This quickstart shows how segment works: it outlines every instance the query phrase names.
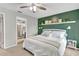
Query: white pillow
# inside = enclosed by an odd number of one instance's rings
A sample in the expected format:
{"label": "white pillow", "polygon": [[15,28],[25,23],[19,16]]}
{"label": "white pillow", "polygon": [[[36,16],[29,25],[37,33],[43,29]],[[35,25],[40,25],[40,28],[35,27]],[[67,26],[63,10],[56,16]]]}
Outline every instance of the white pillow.
{"label": "white pillow", "polygon": [[48,36],[51,37],[61,38],[61,39],[66,37],[67,36],[66,32],[58,31],[55,31],[51,32],[52,33]]}
{"label": "white pillow", "polygon": [[52,31],[44,31],[44,33],[43,31],[41,35],[47,37],[49,36]]}

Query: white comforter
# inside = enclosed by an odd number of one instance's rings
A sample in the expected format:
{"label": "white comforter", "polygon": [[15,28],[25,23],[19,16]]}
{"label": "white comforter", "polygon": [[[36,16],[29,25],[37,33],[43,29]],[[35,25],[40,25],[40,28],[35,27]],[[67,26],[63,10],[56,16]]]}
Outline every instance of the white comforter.
{"label": "white comforter", "polygon": [[30,51],[35,55],[40,56],[57,56],[65,54],[64,53],[64,52],[66,45],[66,40],[63,39],[58,41],[57,39],[59,38],[51,38],[53,39],[45,37],[40,35],[37,36],[33,36],[35,37],[28,38],[24,41],[23,46],[24,48]]}

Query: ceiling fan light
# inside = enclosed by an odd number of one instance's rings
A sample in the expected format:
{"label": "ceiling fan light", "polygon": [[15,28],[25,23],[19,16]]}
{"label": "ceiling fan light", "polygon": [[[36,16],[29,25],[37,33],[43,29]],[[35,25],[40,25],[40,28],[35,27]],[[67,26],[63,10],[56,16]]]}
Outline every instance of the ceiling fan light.
{"label": "ceiling fan light", "polygon": [[33,6],[33,10],[36,11],[36,6]]}
{"label": "ceiling fan light", "polygon": [[30,8],[31,12],[33,9],[31,6]]}
{"label": "ceiling fan light", "polygon": [[33,11],[34,14],[36,11],[36,6],[33,6],[29,8],[31,9],[29,10]]}

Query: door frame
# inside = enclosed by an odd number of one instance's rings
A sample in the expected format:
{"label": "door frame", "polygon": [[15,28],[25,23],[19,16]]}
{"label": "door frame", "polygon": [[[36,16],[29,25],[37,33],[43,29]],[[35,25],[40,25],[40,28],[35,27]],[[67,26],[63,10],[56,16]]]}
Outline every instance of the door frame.
{"label": "door frame", "polygon": [[[26,28],[26,32],[27,32],[27,19],[22,17],[18,17],[20,16],[16,17],[16,23],[18,18],[19,19],[26,21],[25,22]],[[16,25],[16,46],[18,44],[17,41],[17,22]],[[26,37],[27,37],[27,33],[26,33]]]}
{"label": "door frame", "polygon": [[3,33],[4,31],[3,36],[3,45],[1,46],[0,47],[5,49],[6,47],[6,43],[5,32],[5,13],[4,12],[0,12],[1,15],[2,13],[3,17]]}

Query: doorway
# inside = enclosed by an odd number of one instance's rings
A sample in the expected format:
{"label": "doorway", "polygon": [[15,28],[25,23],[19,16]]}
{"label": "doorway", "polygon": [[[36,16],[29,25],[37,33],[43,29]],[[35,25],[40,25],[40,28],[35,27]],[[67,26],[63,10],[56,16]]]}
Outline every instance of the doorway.
{"label": "doorway", "polygon": [[16,31],[17,37],[16,38],[17,44],[22,43],[23,43],[24,39],[26,39],[26,19],[18,17],[16,19]]}

